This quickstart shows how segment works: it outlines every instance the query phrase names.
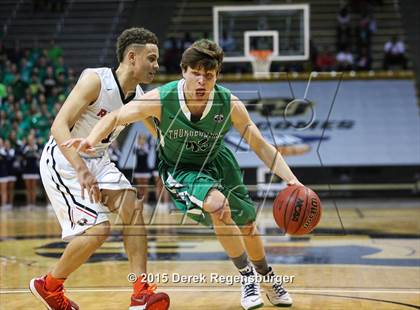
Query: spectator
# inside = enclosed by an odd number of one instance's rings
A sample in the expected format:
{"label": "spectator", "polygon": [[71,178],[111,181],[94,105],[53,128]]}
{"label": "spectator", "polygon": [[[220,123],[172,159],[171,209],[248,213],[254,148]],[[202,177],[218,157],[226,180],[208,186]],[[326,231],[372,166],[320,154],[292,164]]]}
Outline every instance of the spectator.
{"label": "spectator", "polygon": [[347,47],[343,50],[339,51],[336,57],[337,63],[337,69],[341,71],[346,71],[351,70],[353,69],[354,61],[353,56],[351,52],[349,47]]}
{"label": "spectator", "polygon": [[44,87],[40,82],[38,76],[33,72],[31,76],[29,87],[33,95],[37,95],[45,92],[45,88]]}
{"label": "spectator", "polygon": [[68,84],[67,80],[66,80],[64,72],[60,72],[57,77],[56,82],[56,86],[58,89],[60,93],[64,93]]}
{"label": "spectator", "polygon": [[144,203],[148,203],[148,198],[149,194],[148,187],[148,183],[151,176],[151,170],[148,163],[149,154],[151,151],[151,146],[149,142],[149,136],[144,134],[139,134],[138,136],[136,145],[134,147],[133,151],[136,157],[136,166],[134,171],[134,175],[135,183],[137,186],[137,191],[139,199],[142,199]]}
{"label": "spectator", "polygon": [[231,34],[226,31],[223,31],[222,36],[219,41],[219,44],[222,49],[226,52],[231,52],[235,50],[235,43],[234,39]]}
{"label": "spectator", "polygon": [[393,36],[389,41],[385,43],[384,50],[384,54],[383,69],[388,70],[391,65],[397,65],[401,66],[404,71],[407,67],[405,53],[405,46],[403,42],[396,36]]}
{"label": "spectator", "polygon": [[55,87],[57,83],[55,79],[54,74],[53,67],[51,66],[49,66],[47,67],[46,76],[43,81],[43,85],[45,89],[46,96],[51,96],[53,88]]}
{"label": "spectator", "polygon": [[181,57],[181,51],[180,47],[181,43],[180,41],[173,37],[171,37],[164,41],[163,46],[165,50],[164,53],[163,62],[166,69],[166,73],[170,73],[170,74],[179,72],[179,65]]}
{"label": "spectator", "polygon": [[183,50],[184,50],[190,47],[194,41],[194,39],[192,37],[190,32],[186,32],[182,41]]}
{"label": "spectator", "polygon": [[68,79],[69,84],[73,83],[75,84],[77,82],[76,75],[73,69],[72,68],[68,68],[68,72],[67,70],[68,75],[67,79]]}
{"label": "spectator", "polygon": [[30,80],[30,78],[32,70],[32,64],[24,57],[23,57],[20,62],[20,75],[22,80],[28,83]]}
{"label": "spectator", "polygon": [[48,61],[46,56],[43,54],[41,54],[41,55],[37,61],[36,66],[33,70],[34,71],[36,71],[40,80],[43,81],[45,78],[47,74]]}
{"label": "spectator", "polygon": [[335,70],[336,61],[334,56],[330,48],[326,46],[325,50],[321,47],[320,52],[316,60],[316,70],[323,71],[330,71]]}
{"label": "spectator", "polygon": [[7,197],[7,202],[6,206],[9,208],[12,208],[14,200],[14,194],[15,184],[17,180],[17,176],[19,165],[19,161],[15,159],[17,159],[17,155],[16,150],[12,145],[10,141],[6,139],[4,143],[5,150],[7,155],[7,163],[8,179],[7,188],[8,192]]}
{"label": "spectator", "polygon": [[37,188],[37,184],[40,177],[39,174],[39,160],[41,153],[40,146],[36,142],[36,137],[31,133],[28,137],[27,143],[24,144],[22,151],[22,155],[24,156],[25,162],[22,176],[24,180],[26,189],[27,199],[27,206],[32,209],[36,204]]}
{"label": "spectator", "polygon": [[52,60],[54,64],[57,64],[58,62],[59,57],[62,56],[63,52],[62,48],[58,46],[55,42],[55,40],[51,40],[50,43],[50,49],[49,47],[47,56]]}
{"label": "spectator", "polygon": [[371,37],[372,33],[376,32],[376,21],[373,15],[374,14],[369,14],[365,11],[362,15],[361,19],[357,28],[358,39],[357,44],[358,42],[358,47],[361,51],[361,48],[365,46],[369,48],[370,50],[371,41]]}
{"label": "spectator", "polygon": [[336,38],[337,46],[336,44],[337,49],[341,49],[345,46],[350,46],[351,44],[351,26],[350,28],[351,16],[349,10],[347,6],[345,6],[338,12],[337,17],[337,25]]}
{"label": "spectator", "polygon": [[8,93],[7,97],[1,105],[0,108],[0,110],[5,112],[6,113],[10,113],[10,112],[16,101],[15,96],[12,94],[14,93]]}
{"label": "spectator", "polygon": [[3,209],[7,207],[8,197],[7,198],[8,190],[7,191],[8,180],[7,157],[7,152],[4,144],[4,140],[0,137],[0,197],[1,195],[0,206],[2,207],[0,210],[5,210]]}
{"label": "spectator", "polygon": [[0,80],[0,105],[7,96],[7,88],[5,84],[3,84]]}
{"label": "spectator", "polygon": [[25,94],[26,88],[28,87],[28,83],[22,80],[20,74],[18,74],[20,73],[16,74],[14,82],[12,84],[13,94],[18,98],[23,98]]}
{"label": "spectator", "polygon": [[13,63],[9,60],[6,61],[4,72],[3,75],[3,83],[7,86],[12,85],[16,78],[16,76],[18,73],[17,65]]}
{"label": "spectator", "polygon": [[314,70],[318,70],[316,65],[319,53],[319,51],[317,47],[312,39],[310,39],[310,60],[312,68],[314,68]]}
{"label": "spectator", "polygon": [[57,63],[55,67],[55,74],[56,78],[60,73],[63,73],[67,79],[68,75],[68,69],[67,65],[65,65],[63,56],[59,56],[58,59]]}
{"label": "spectator", "polygon": [[357,59],[356,62],[356,69],[361,71],[362,70],[366,71],[371,70],[371,66],[372,60],[371,56],[367,47],[363,47],[361,50],[360,54]]}

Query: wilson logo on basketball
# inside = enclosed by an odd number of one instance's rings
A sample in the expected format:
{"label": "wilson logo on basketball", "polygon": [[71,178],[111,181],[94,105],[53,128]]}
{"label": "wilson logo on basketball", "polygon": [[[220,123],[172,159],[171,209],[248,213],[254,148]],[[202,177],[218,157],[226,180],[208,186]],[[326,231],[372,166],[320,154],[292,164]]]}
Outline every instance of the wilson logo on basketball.
{"label": "wilson logo on basketball", "polygon": [[301,199],[297,199],[294,210],[292,218],[292,222],[293,221],[297,222],[299,219],[303,203],[303,200]]}
{"label": "wilson logo on basketball", "polygon": [[318,210],[318,205],[317,200],[316,198],[312,198],[311,201],[311,208],[309,216],[307,220],[303,226],[304,228],[308,228],[308,227],[312,222],[315,215],[317,214]]}

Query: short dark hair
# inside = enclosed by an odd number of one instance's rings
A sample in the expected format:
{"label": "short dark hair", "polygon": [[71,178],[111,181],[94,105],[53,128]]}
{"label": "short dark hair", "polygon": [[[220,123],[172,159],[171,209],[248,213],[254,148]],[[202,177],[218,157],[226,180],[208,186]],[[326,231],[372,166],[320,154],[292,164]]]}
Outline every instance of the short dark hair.
{"label": "short dark hair", "polygon": [[158,39],[156,35],[152,32],[144,28],[133,27],[135,28],[130,28],[123,31],[117,40],[116,49],[117,56],[118,62],[122,62],[124,58],[126,50],[130,45],[135,44],[158,44]]}
{"label": "short dark hair", "polygon": [[195,69],[198,68],[202,68],[206,71],[216,69],[217,72],[220,72],[223,60],[224,53],[222,49],[214,42],[210,40],[206,39],[201,39],[194,42],[191,47],[187,48],[183,53],[180,65],[183,70],[186,71],[188,67]]}

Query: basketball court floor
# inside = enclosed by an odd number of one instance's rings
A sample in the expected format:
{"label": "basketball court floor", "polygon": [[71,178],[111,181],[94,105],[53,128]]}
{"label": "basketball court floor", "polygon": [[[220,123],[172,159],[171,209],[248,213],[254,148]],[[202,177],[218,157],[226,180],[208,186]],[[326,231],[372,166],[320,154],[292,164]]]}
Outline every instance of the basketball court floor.
{"label": "basketball court floor", "polygon": [[[420,205],[418,200],[402,199],[365,199],[361,200],[323,200],[324,213],[314,234],[300,237],[283,236],[275,226],[271,213],[271,201],[265,202],[258,220],[261,233],[265,241],[267,256],[277,273],[281,275],[294,299],[293,309],[420,309]],[[171,297],[171,309],[241,309],[239,283],[232,277],[238,275],[211,231],[186,221],[182,226],[182,214],[161,209],[155,214],[153,206],[146,208],[145,215],[149,233],[149,273],[160,289],[166,291]],[[57,261],[65,246],[60,237],[60,229],[53,212],[46,209],[26,210],[0,211],[0,309],[43,309],[41,303],[32,296],[28,289],[28,283],[32,277],[42,275]],[[127,309],[131,292],[131,286],[127,279],[128,264],[117,228],[112,237],[76,272],[66,282],[67,294],[79,304],[82,309]],[[266,300],[264,309],[275,308]]]}

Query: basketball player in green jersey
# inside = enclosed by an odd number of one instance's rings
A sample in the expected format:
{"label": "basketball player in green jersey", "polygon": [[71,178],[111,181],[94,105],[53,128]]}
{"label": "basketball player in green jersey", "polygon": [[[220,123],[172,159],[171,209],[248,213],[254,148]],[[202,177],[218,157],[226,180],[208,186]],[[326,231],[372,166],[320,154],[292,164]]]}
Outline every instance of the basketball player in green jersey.
{"label": "basketball player in green jersey", "polygon": [[[266,261],[263,243],[255,225],[256,213],[254,205],[243,182],[239,166],[234,156],[224,143],[223,138],[232,126],[239,132],[264,163],[276,174],[290,185],[295,184],[301,185],[277,150],[263,138],[260,132],[251,119],[243,103],[227,89],[216,84],[223,58],[223,51],[218,45],[209,40],[204,39],[196,42],[183,53],[181,64],[183,79],[166,84],[143,95],[139,101],[129,103],[120,109],[109,114],[98,123],[86,139],[73,139],[63,144],[68,147],[75,147],[81,152],[93,153],[96,143],[110,134],[117,126],[151,118],[155,119],[159,136],[159,173],[176,206],[196,221],[213,227],[218,239],[242,276],[241,287],[242,291],[241,304],[244,309],[253,309],[263,306],[259,283],[263,286],[270,302],[277,306],[291,306],[292,300]],[[256,280],[256,272],[263,276],[261,281]]]}

